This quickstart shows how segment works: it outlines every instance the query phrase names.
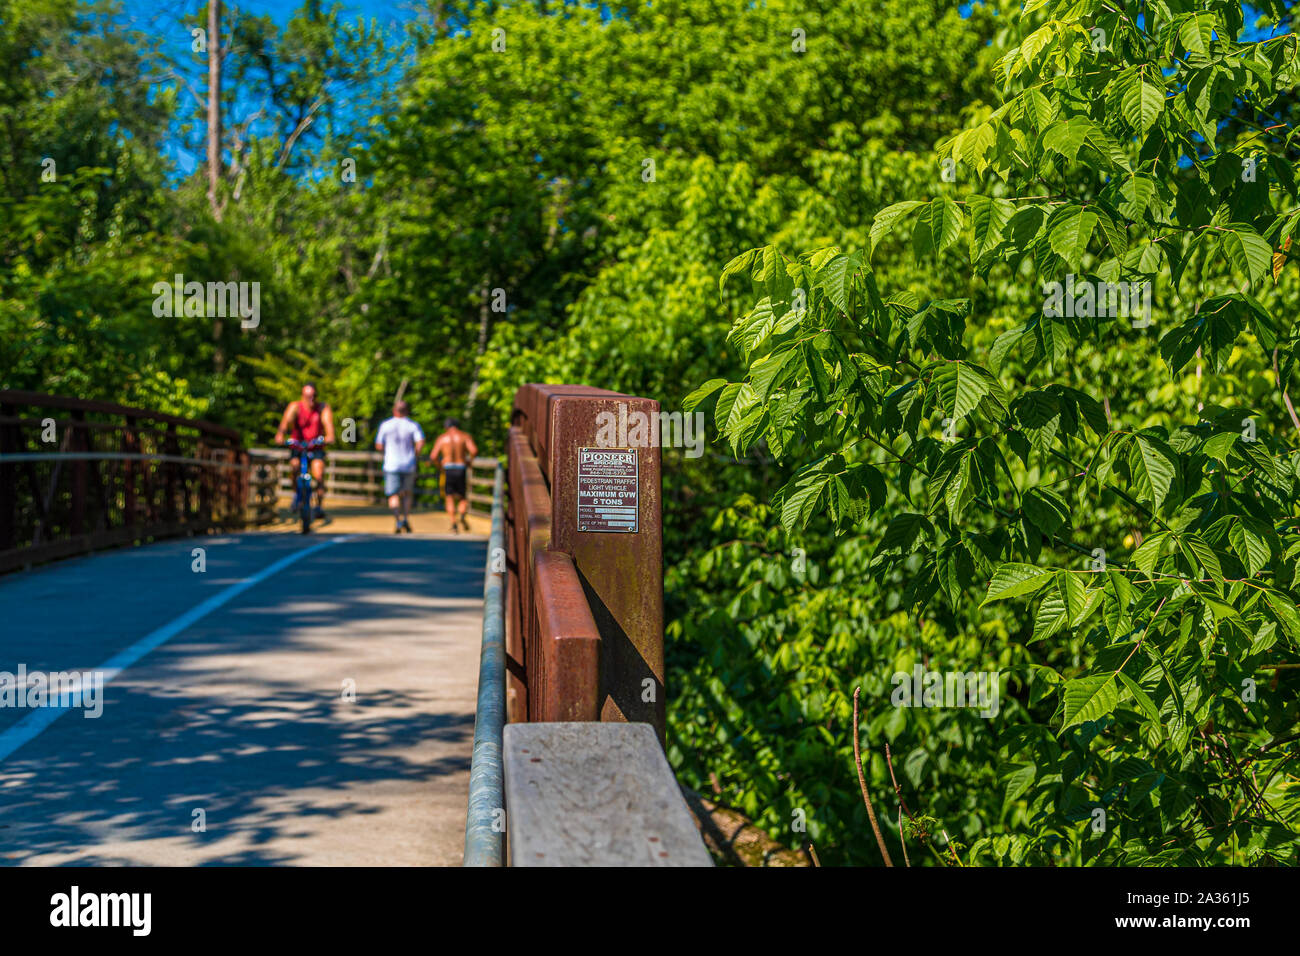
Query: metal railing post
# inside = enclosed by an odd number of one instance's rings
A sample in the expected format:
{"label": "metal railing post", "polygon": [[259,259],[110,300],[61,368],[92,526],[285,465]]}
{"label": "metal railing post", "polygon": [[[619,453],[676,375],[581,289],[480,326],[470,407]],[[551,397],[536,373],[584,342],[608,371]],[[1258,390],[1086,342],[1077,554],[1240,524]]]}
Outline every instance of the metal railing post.
{"label": "metal railing post", "polygon": [[[550,646],[535,624],[544,610],[557,614],[553,636],[584,641],[592,619],[598,635],[596,654],[566,654],[569,667],[597,664],[598,720],[652,723],[662,743],[665,733],[660,405],[656,401],[580,385],[525,384],[515,393],[509,446],[511,510],[517,542],[514,557],[518,580],[519,613],[511,613],[510,663],[522,667],[529,700],[524,717],[516,706],[511,719],[546,720],[545,713],[586,712],[586,700],[550,701],[545,695],[560,686],[548,667]],[[535,579],[538,551],[562,552],[570,558],[573,572],[552,574],[549,586],[564,593],[543,594]],[[565,673],[566,690],[585,694],[593,681]]]}

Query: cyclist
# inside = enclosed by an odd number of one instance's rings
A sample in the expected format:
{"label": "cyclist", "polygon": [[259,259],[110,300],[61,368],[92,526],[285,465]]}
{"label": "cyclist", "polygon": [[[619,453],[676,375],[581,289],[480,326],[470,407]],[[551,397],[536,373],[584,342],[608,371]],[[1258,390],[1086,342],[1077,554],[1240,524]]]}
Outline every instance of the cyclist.
{"label": "cyclist", "polygon": [[[285,410],[275,437],[275,442],[278,446],[286,441],[286,433],[295,440],[304,444],[322,436],[326,445],[332,444],[334,440],[334,424],[332,411],[329,405],[317,401],[315,384],[308,382],[303,386],[300,400],[290,403]],[[313,518],[324,519],[323,502],[325,490],[325,447],[318,447],[307,452],[310,470],[315,482],[317,497]],[[298,473],[299,463],[297,450],[290,449],[291,468],[294,474]]]}
{"label": "cyclist", "polygon": [[445,430],[435,441],[430,454],[430,461],[436,463],[441,456],[445,486],[446,508],[451,521],[451,532],[458,533],[461,527],[468,531],[467,471],[469,462],[478,452],[477,446],[469,434],[460,429],[458,420],[449,417],[445,422]]}

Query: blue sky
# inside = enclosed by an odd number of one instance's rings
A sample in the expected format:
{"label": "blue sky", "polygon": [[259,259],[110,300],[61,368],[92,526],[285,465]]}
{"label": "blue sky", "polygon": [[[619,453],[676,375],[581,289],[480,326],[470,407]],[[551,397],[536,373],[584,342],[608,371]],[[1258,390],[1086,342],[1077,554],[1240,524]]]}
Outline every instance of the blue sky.
{"label": "blue sky", "polygon": [[[142,25],[146,23],[161,24],[169,20],[174,21],[185,14],[194,14],[205,6],[204,0],[124,0],[124,6],[128,15]],[[341,0],[341,5],[348,18],[356,16],[402,22],[412,17],[413,11],[425,7],[421,0]],[[259,15],[270,15],[278,24],[286,22],[294,10],[302,6],[302,0],[243,0],[234,4],[226,0],[228,5]]]}
{"label": "blue sky", "polygon": [[[156,37],[183,62],[189,57],[190,36],[182,21],[199,14],[206,6],[204,0],[121,0],[127,27]],[[389,26],[396,32],[405,23],[428,9],[424,0],[337,0],[344,20],[373,19],[381,26]],[[255,15],[268,15],[277,23],[283,25],[304,4],[304,0],[225,0],[225,10],[236,9]],[[177,129],[163,153],[176,164],[177,173],[183,176],[190,174],[203,160],[202,153],[189,149]],[[206,72],[200,59],[195,58],[194,69],[189,79],[198,91],[203,92]],[[257,104],[243,104],[236,110],[240,114],[252,113]],[[187,93],[182,95],[187,111],[193,104]],[[336,0],[323,0],[323,5],[330,6]]]}

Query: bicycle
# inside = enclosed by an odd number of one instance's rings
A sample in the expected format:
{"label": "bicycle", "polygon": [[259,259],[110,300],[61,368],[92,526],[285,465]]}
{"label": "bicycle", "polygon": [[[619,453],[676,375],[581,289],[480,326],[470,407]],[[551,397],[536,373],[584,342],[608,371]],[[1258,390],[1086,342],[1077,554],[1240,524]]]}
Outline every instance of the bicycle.
{"label": "bicycle", "polygon": [[301,518],[301,533],[305,534],[309,533],[312,519],[312,495],[315,483],[310,468],[309,450],[324,446],[324,437],[317,437],[305,443],[291,438],[286,442],[287,446],[297,452],[300,468],[295,487],[295,497],[291,509],[298,510]]}

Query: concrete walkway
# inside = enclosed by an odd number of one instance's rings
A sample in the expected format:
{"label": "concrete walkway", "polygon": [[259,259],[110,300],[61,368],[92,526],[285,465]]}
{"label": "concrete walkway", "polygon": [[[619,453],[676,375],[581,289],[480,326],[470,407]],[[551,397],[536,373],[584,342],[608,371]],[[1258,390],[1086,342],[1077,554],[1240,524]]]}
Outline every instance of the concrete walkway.
{"label": "concrete walkway", "polygon": [[[0,864],[333,865],[460,864],[476,695],[486,541],[472,537],[341,535],[327,528],[317,535],[258,533],[192,538],[105,553],[0,578],[0,672],[93,670],[107,663],[122,669],[104,688],[103,716],[91,720],[71,709],[42,729],[44,711],[0,706]],[[193,572],[192,548],[205,548],[207,571]]]}
{"label": "concrete walkway", "polygon": [[[371,505],[339,501],[327,501],[326,520],[313,526],[313,533],[332,534],[371,533],[376,534],[392,534],[395,522],[390,511],[383,505]],[[491,529],[490,518],[470,513],[467,517],[470,532],[450,533],[450,520],[445,511],[432,509],[415,512],[409,517],[414,533],[456,537],[482,536],[485,540]],[[276,521],[262,529],[292,533],[298,533],[299,524],[290,507],[291,499],[278,499]]]}

